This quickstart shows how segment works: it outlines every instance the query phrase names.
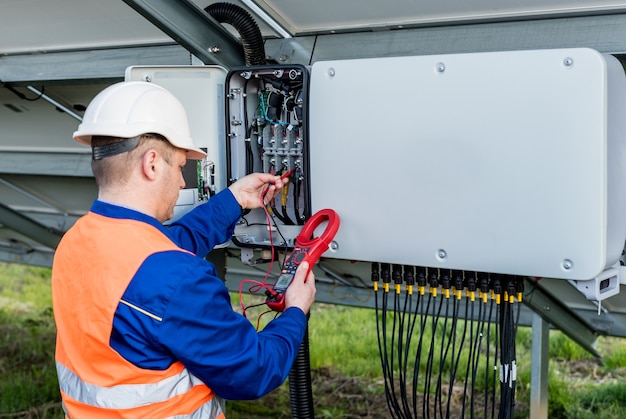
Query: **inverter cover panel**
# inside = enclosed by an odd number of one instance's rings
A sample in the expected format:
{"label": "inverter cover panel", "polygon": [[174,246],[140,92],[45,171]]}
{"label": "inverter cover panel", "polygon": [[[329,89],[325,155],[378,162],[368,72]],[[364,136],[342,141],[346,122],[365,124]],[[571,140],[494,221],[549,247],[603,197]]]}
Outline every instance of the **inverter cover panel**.
{"label": "inverter cover panel", "polygon": [[342,221],[334,250],[324,255],[329,257],[509,274],[572,279],[591,279],[618,261],[623,249],[626,232],[626,117],[626,82],[623,69],[616,59],[587,48],[384,58],[316,62],[311,68],[310,110],[310,159],[312,212],[327,207],[336,209]]}
{"label": "inverter cover panel", "polygon": [[174,211],[174,217],[166,223],[176,220],[213,195],[226,187],[226,155],[224,143],[224,84],[227,71],[223,67],[215,66],[182,65],[143,66],[129,66],[125,72],[125,81],[143,81],[155,83],[169,90],[184,106],[188,117],[191,134],[195,144],[207,152],[207,157],[200,162],[188,161],[184,173],[186,181],[186,189],[181,190]]}
{"label": "inverter cover panel", "polygon": [[167,89],[179,99],[185,108],[189,119],[191,135],[196,145],[207,151],[207,159],[216,165],[215,177],[216,191],[226,188],[225,170],[224,123],[223,117],[224,111],[224,82],[227,72],[224,68],[217,66],[198,66],[194,65],[184,66],[175,66],[132,66],[127,68],[125,74],[125,81],[150,81]]}

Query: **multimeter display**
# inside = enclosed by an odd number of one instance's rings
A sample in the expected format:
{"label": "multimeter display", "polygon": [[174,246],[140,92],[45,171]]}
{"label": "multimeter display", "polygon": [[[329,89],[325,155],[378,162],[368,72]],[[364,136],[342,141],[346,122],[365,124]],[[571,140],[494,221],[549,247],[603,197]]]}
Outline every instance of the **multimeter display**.
{"label": "multimeter display", "polygon": [[[295,238],[295,245],[292,252],[286,260],[281,272],[274,285],[272,291],[268,290],[268,295],[266,303],[271,310],[282,312],[285,307],[284,294],[294,278],[297,269],[300,264],[306,260],[309,264],[309,272],[322,254],[326,251],[338,230],[339,226],[339,218],[335,211],[328,209],[323,209],[312,216],[305,224],[299,235]],[[328,222],[325,230],[320,237],[312,238],[316,228],[326,221]]]}
{"label": "multimeter display", "polygon": [[283,292],[287,289],[291,282],[293,278],[295,273],[282,273],[278,278],[275,284],[274,285],[274,291],[279,292]]}

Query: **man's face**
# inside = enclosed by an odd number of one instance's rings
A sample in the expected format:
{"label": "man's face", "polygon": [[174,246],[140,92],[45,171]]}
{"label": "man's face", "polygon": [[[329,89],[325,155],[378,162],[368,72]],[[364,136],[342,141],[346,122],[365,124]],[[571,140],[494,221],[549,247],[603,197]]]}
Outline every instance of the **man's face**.
{"label": "man's face", "polygon": [[185,187],[185,182],[183,176],[183,169],[186,163],[186,152],[181,149],[176,149],[169,163],[163,160],[164,174],[162,181],[162,191],[160,211],[158,219],[162,222],[166,221],[172,218],[174,213],[174,207],[177,201],[179,195],[179,191]]}

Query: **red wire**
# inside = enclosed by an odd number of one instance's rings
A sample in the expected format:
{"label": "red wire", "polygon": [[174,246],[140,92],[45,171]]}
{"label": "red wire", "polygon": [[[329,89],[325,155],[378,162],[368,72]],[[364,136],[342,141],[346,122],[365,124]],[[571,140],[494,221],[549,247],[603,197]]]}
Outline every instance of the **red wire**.
{"label": "red wire", "polygon": [[[261,193],[260,202],[265,213],[269,231],[269,237],[271,252],[271,258],[269,267],[262,282],[250,279],[245,279],[240,282],[239,289],[239,293],[240,303],[244,317],[246,317],[246,309],[243,297],[243,284],[250,282],[256,284],[247,290],[252,293],[257,293],[260,289],[264,288],[269,291],[271,291],[270,287],[267,285],[267,281],[272,270],[275,257],[275,248],[273,242],[272,228],[271,217],[264,201],[264,199],[269,189],[269,184],[266,189]],[[260,324],[260,318],[265,314],[273,310],[269,310],[260,314],[257,320],[257,331]]]}

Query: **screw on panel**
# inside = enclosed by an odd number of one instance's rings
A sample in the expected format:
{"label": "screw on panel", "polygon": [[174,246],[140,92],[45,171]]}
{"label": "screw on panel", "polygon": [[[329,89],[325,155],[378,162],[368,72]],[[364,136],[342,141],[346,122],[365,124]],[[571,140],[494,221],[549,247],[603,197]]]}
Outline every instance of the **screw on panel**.
{"label": "screw on panel", "polygon": [[329,246],[332,251],[334,251],[338,250],[338,244],[334,241],[332,242],[331,242],[330,246]]}
{"label": "screw on panel", "polygon": [[563,60],[563,65],[567,68],[571,68],[573,66],[574,62],[572,58],[570,57],[568,57]]}
{"label": "screw on panel", "polygon": [[290,80],[295,80],[301,77],[301,71],[291,69],[288,74]]}
{"label": "screw on panel", "polygon": [[334,77],[336,73],[334,68],[329,68],[327,72],[327,75],[330,77]]}
{"label": "screw on panel", "polygon": [[573,263],[572,261],[568,259],[564,259],[562,262],[562,268],[567,271],[571,270],[573,267]]}
{"label": "screw on panel", "polygon": [[145,81],[147,82],[151,82],[152,80],[150,76],[148,75],[147,74],[144,78]]}
{"label": "screw on panel", "polygon": [[446,69],[445,64],[441,62],[436,64],[436,71],[440,73],[444,73]]}
{"label": "screw on panel", "polygon": [[447,254],[445,250],[443,249],[439,249],[437,252],[437,257],[440,261],[444,261],[447,257]]}

